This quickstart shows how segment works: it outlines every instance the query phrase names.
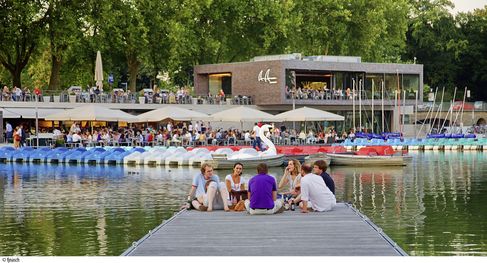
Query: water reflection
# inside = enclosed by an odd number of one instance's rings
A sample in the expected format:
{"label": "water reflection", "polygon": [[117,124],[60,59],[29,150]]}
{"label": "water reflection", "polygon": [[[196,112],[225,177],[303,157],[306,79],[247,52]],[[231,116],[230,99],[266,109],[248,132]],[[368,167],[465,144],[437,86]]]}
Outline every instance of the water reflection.
{"label": "water reflection", "polygon": [[22,165],[9,164],[0,166],[1,199],[0,254],[33,255],[118,255],[134,241],[140,238],[164,219],[169,217],[179,206],[185,195],[194,170],[186,169],[142,168],[126,168],[119,166],[108,167],[98,166],[32,165]]}
{"label": "water reflection", "polygon": [[[178,209],[188,192],[192,177],[199,171],[193,168],[163,167],[83,166],[55,165],[30,165],[2,164],[0,170],[0,254],[9,255],[119,255],[134,241],[139,239]],[[331,167],[330,172],[336,183],[337,200],[351,202],[385,231],[395,241],[411,255],[487,255],[487,224],[485,220],[487,213],[482,201],[487,199],[487,166],[484,153],[420,153],[415,155],[411,164],[405,167],[389,168],[365,168]],[[278,181],[283,173],[283,168],[274,168],[269,171]],[[249,179],[256,171],[246,169],[243,177]],[[216,171],[221,179],[232,171]]]}
{"label": "water reflection", "polygon": [[487,215],[487,210],[482,208],[481,201],[487,198],[487,167],[484,154],[476,152],[467,153],[420,153],[414,156],[413,164],[403,168],[362,168],[332,167],[331,172],[338,185],[337,189],[344,189],[340,199],[351,202],[383,229],[404,249],[412,255],[487,255],[486,248],[487,226],[484,219]]}

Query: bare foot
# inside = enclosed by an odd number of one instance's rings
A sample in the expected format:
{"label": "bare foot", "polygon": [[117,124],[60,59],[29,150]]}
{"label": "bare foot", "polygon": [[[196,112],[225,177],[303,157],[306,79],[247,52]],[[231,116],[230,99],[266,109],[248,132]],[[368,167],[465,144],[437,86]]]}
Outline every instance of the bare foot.
{"label": "bare foot", "polygon": [[212,212],[212,208],[208,207],[206,211],[208,212]]}

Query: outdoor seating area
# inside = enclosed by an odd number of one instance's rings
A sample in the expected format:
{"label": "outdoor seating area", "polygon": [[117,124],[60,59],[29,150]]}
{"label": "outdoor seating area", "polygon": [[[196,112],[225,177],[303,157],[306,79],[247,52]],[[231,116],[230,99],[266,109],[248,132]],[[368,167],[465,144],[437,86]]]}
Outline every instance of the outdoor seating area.
{"label": "outdoor seating area", "polygon": [[58,103],[111,103],[134,104],[202,104],[219,105],[223,104],[230,105],[253,105],[253,100],[252,96],[244,95],[230,95],[223,97],[216,95],[209,94],[205,96],[192,96],[186,91],[180,89],[176,92],[165,90],[159,90],[155,91],[151,89],[144,89],[143,94],[130,92],[123,89],[114,89],[110,91],[104,91],[94,88],[84,91],[80,89],[75,91],[69,90],[59,92],[45,91],[43,96],[42,91],[37,88],[32,91],[27,87],[22,89],[14,88],[10,89],[5,86],[0,97],[0,101],[25,102],[37,102],[49,103],[53,102]]}

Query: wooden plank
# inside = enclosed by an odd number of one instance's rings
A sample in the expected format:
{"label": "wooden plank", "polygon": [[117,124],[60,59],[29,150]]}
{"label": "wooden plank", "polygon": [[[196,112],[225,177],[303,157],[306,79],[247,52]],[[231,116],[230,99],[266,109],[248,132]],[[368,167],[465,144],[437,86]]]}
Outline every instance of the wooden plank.
{"label": "wooden plank", "polygon": [[392,245],[392,241],[384,234],[377,231],[377,227],[366,218],[346,204],[339,204],[332,212],[303,214],[297,211],[287,211],[281,214],[252,216],[244,212],[231,212],[215,211],[210,213],[194,211],[183,211],[157,228],[149,235],[145,237],[133,247],[128,249],[123,255],[138,256],[296,256],[300,255],[321,256],[386,256],[405,255],[404,251]]}

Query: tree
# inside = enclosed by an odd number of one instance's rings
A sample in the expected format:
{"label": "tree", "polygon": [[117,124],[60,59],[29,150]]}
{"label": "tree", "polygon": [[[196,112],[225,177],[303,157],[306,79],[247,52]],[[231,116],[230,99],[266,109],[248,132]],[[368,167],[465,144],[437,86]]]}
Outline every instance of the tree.
{"label": "tree", "polygon": [[288,39],[287,35],[291,24],[290,15],[293,5],[292,1],[257,1],[217,0],[213,1],[203,0],[192,1],[187,0],[174,3],[172,9],[178,10],[174,18],[169,21],[168,31],[171,42],[171,52],[170,69],[173,78],[182,81],[187,80],[187,83],[191,82],[192,70],[195,65],[200,64],[221,63],[247,60],[258,55],[281,53],[285,51],[288,45]]}
{"label": "tree", "polygon": [[87,6],[84,6],[85,1],[73,0],[68,1],[64,0],[47,0],[48,7],[47,18],[48,38],[50,46],[51,59],[51,71],[49,85],[49,90],[59,90],[61,87],[61,68],[67,49],[82,37],[79,29],[82,25],[81,24],[82,12],[87,11]]}
{"label": "tree", "polygon": [[455,81],[456,75],[460,68],[458,64],[459,56],[464,49],[466,43],[461,39],[460,30],[453,16],[448,9],[453,7],[451,2],[447,0],[421,0],[419,1],[411,1],[412,11],[409,21],[410,21],[407,37],[407,51],[404,59],[411,60],[416,57],[419,63],[424,64],[424,79],[426,83],[433,87],[440,87],[445,86],[450,92],[455,85]]}
{"label": "tree", "polygon": [[39,40],[43,33],[45,27],[48,11],[41,1],[37,0],[24,1],[6,0],[0,2],[0,44],[0,62],[10,73],[12,77],[13,86],[21,87],[21,75],[23,70],[27,65],[32,55],[36,49]]}
{"label": "tree", "polygon": [[127,65],[129,78],[129,89],[134,92],[136,88],[136,82],[138,74],[143,62],[146,57],[148,42],[147,36],[148,30],[145,22],[145,18],[141,12],[141,1],[129,0],[114,0],[109,3],[107,8],[103,10],[102,18],[104,22],[101,26],[105,39],[112,49],[111,53],[124,57]]}
{"label": "tree", "polygon": [[309,1],[297,0],[293,13],[297,18],[297,29],[291,36],[291,49],[299,51],[307,55],[347,55],[360,56],[367,61],[383,61],[398,60],[403,49],[407,27],[407,18],[408,4],[405,0],[395,1],[380,0],[376,1],[351,1],[347,2],[336,0],[313,0]]}
{"label": "tree", "polygon": [[484,54],[487,54],[487,7],[483,8],[470,13],[460,14],[457,17],[457,23],[460,25],[461,33],[465,43],[465,47],[459,56],[461,57],[459,64],[459,70],[456,77],[456,82],[463,87],[465,86],[472,90],[472,95],[478,100],[487,100],[487,59]]}

